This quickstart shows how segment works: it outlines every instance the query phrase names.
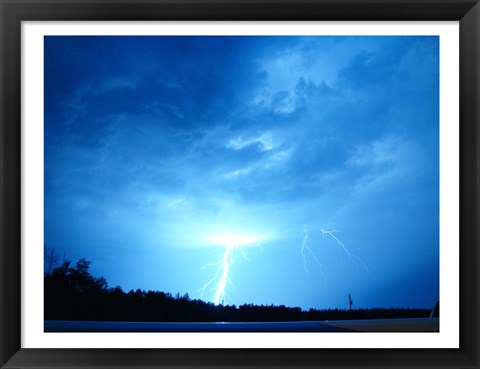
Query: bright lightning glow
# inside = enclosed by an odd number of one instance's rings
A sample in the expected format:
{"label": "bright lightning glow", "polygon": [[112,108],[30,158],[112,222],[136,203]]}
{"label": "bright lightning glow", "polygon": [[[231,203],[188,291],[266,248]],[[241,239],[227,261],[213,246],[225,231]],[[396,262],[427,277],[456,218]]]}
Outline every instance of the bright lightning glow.
{"label": "bright lightning glow", "polygon": [[251,235],[237,234],[232,234],[227,231],[223,228],[221,229],[226,233],[224,234],[211,236],[209,239],[212,242],[219,245],[226,245],[234,247],[241,246],[254,243],[259,241],[259,238]]}
{"label": "bright lightning glow", "polygon": [[357,260],[363,267],[367,272],[369,274],[373,276],[372,274],[364,262],[358,257],[350,252],[347,248],[341,241],[338,237],[336,237],[334,233],[339,232],[334,229],[329,231],[322,229],[321,230],[323,236],[327,235],[329,236],[336,241],[338,245],[340,245],[343,250],[347,255],[349,258],[353,258]]}
{"label": "bright lightning glow", "polygon": [[220,227],[221,232],[223,233],[214,235],[208,238],[212,243],[226,247],[222,259],[215,263],[205,265],[202,269],[212,266],[216,266],[217,268],[215,272],[200,290],[202,291],[202,298],[207,288],[216,281],[218,280],[218,284],[216,286],[216,291],[214,299],[214,304],[217,305],[224,300],[227,282],[231,282],[229,278],[229,272],[231,267],[234,262],[234,251],[239,250],[244,258],[249,261],[250,260],[242,249],[242,246],[261,242],[264,238],[253,235],[239,234],[233,234],[227,231],[224,227]]}

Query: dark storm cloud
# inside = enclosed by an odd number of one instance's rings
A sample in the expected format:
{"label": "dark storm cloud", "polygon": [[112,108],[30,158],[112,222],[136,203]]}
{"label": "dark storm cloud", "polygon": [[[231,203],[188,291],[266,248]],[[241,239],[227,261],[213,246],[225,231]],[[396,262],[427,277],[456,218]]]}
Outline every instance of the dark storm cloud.
{"label": "dark storm cloud", "polygon": [[[137,252],[136,260],[157,259],[160,265],[193,262],[193,251],[200,247],[213,247],[204,238],[221,225],[238,232],[261,234],[271,250],[284,250],[274,256],[288,265],[295,277],[304,271],[299,251],[305,229],[311,230],[311,241],[320,247],[318,257],[333,257],[320,234],[320,228],[342,228],[345,241],[378,273],[385,283],[369,281],[363,273],[356,287],[370,297],[373,287],[394,285],[403,279],[390,280],[405,272],[395,266],[395,259],[428,265],[427,271],[438,271],[438,223],[430,220],[438,218],[438,38],[426,37],[46,37],[45,42],[45,241],[50,245],[60,245],[78,257],[94,256],[107,265],[108,255],[118,249],[118,263],[101,271],[119,284],[154,289],[154,279],[168,280],[171,285],[163,287],[199,291],[194,280],[178,286],[159,270],[157,277],[122,277],[120,271]],[[329,277],[342,287],[348,274],[334,268],[335,258],[330,260]],[[327,304],[322,298],[294,299],[290,303]],[[438,285],[432,285],[428,295],[434,300],[438,294]],[[288,283],[294,289],[304,282],[293,277]],[[407,304],[424,301],[416,292]],[[375,230],[378,245],[371,246],[371,229]],[[263,301],[260,293],[251,292],[252,300]],[[431,250],[418,260],[418,249]],[[377,302],[373,296],[365,304],[371,306]],[[332,286],[325,294],[336,295]]]}

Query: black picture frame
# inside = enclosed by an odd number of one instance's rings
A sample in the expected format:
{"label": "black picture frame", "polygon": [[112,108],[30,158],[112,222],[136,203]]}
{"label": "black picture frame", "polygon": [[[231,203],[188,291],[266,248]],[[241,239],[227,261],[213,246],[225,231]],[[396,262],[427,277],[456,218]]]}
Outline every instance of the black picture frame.
{"label": "black picture frame", "polygon": [[[327,368],[390,368],[479,368],[480,325],[479,312],[479,221],[480,107],[480,6],[477,0],[271,0],[93,0],[0,0],[1,25],[0,126],[0,263],[0,364],[2,368],[129,368],[208,368],[299,368],[304,367]],[[409,20],[433,21],[448,20],[459,21],[460,27],[460,280],[460,349],[314,349],[34,349],[21,348],[21,190],[21,21],[35,21],[66,21],[89,20],[93,21],[206,20],[305,20],[327,20],[331,21],[352,20],[386,21]]]}

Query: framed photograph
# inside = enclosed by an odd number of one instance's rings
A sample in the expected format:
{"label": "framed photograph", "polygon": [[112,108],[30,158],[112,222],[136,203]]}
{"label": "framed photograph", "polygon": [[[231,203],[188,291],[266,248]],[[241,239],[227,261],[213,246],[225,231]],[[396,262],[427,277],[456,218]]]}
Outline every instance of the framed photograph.
{"label": "framed photograph", "polygon": [[479,304],[478,184],[479,146],[479,6],[477,1],[305,1],[145,2],[141,1],[29,2],[1,0],[1,257],[0,364],[2,368],[39,367],[397,367],[478,368]]}

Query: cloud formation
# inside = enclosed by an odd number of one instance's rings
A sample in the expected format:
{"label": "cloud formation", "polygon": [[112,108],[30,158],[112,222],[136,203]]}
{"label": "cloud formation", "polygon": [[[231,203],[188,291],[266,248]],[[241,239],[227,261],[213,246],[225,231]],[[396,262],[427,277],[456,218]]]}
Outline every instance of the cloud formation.
{"label": "cloud formation", "polygon": [[[438,37],[238,37],[45,37],[45,244],[64,250],[72,257],[87,257],[110,282],[126,287],[186,292],[195,298],[204,277],[201,266],[210,262],[219,247],[210,242],[219,225],[240,234],[254,234],[262,237],[261,251],[237,269],[236,294],[229,297],[231,302],[278,303],[308,307],[335,307],[345,302],[343,295],[352,292],[362,306],[395,306],[430,307],[438,297],[438,88]],[[322,234],[320,229],[337,228],[344,243],[367,264],[375,277],[363,273],[361,265],[341,252]],[[310,246],[323,266],[321,271],[310,261],[308,266],[321,282],[306,281],[300,251],[305,229],[309,231]],[[412,278],[411,274],[430,282],[426,291],[406,282],[393,293],[374,293]],[[255,278],[270,282],[256,285]]]}

